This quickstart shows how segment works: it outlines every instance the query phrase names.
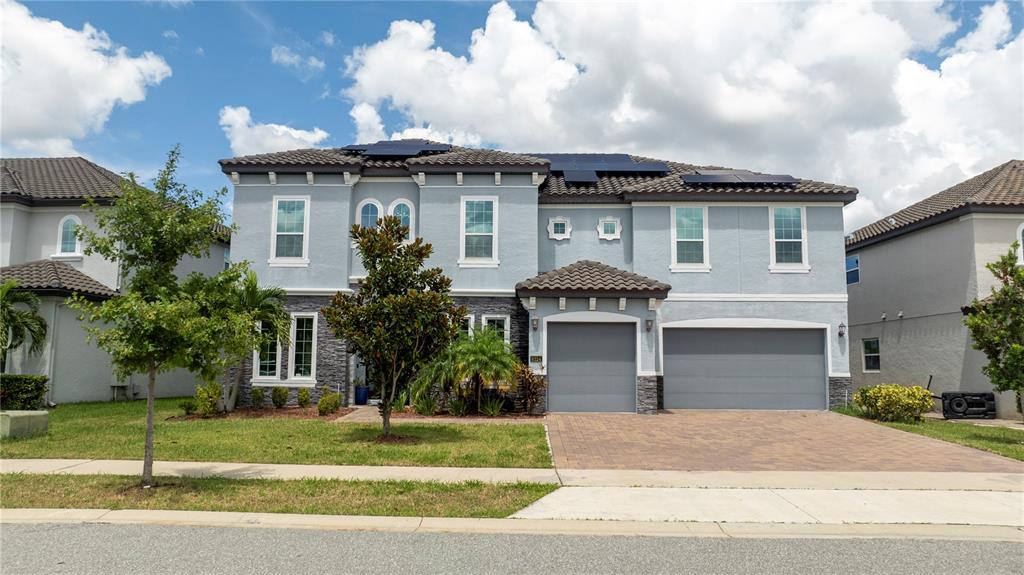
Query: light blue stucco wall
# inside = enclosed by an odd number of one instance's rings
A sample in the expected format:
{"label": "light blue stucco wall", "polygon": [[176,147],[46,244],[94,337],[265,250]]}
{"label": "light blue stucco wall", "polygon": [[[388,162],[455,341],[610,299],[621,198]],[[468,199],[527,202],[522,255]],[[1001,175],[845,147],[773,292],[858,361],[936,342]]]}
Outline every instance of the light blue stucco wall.
{"label": "light blue stucco wall", "polygon": [[845,287],[842,207],[838,206],[819,207],[811,206],[806,207],[809,273],[770,273],[769,206],[708,206],[708,226],[711,272],[671,272],[671,206],[635,204],[633,208],[633,240],[638,248],[634,252],[633,271],[671,284],[674,292],[705,293],[845,293]]}
{"label": "light blue stucco wall", "polygon": [[[579,207],[559,207],[555,208],[540,206],[537,230],[539,246],[538,258],[539,272],[544,272],[582,260],[595,260],[621,269],[632,270],[633,251],[632,232],[632,211],[629,206],[601,208]],[[605,217],[619,217],[622,227],[621,238],[616,240],[603,240],[598,237],[598,221]],[[563,240],[549,239],[548,226],[549,220],[558,216],[569,218],[571,225],[571,238]]]}
{"label": "light blue stucco wall", "polygon": [[[233,222],[239,227],[232,240],[231,257],[233,261],[247,260],[261,282],[289,289],[339,289],[348,287],[350,243],[348,235],[352,189],[344,184],[341,174],[316,174],[314,186],[308,185],[304,174],[278,174],[277,185],[270,185],[267,174],[240,174],[241,185],[235,187],[233,206]],[[273,196],[309,196],[309,265],[305,267],[273,267],[269,265],[273,208]]]}
{"label": "light blue stucco wall", "polygon": [[[453,279],[453,289],[482,290],[507,290],[510,296],[516,283],[537,274],[538,242],[535,223],[538,219],[537,198],[537,187],[531,183],[531,176],[527,174],[502,174],[502,184],[495,186],[493,174],[482,175],[465,174],[462,185],[457,185],[453,174],[428,174],[426,186],[421,186],[419,204],[419,222],[421,236],[433,245],[434,251],[427,265],[441,267],[446,275]],[[498,252],[499,266],[495,268],[468,268],[458,266],[460,247],[460,206],[462,196],[498,196]]]}

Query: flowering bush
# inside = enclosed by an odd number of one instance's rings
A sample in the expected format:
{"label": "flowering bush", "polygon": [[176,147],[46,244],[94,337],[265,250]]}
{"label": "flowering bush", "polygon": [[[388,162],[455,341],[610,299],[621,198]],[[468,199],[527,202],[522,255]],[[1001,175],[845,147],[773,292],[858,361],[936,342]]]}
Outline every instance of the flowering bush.
{"label": "flowering bush", "polygon": [[905,386],[894,384],[887,384],[864,387],[857,390],[853,398],[855,404],[862,409],[867,417],[883,421],[910,422],[920,421],[923,413],[930,411],[933,407],[933,400],[929,391],[919,386]]}

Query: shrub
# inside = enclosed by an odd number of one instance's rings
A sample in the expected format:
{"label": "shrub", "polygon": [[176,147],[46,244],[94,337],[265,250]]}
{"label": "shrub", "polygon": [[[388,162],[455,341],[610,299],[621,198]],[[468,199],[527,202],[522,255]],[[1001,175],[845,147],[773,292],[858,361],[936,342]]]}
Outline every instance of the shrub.
{"label": "shrub", "polygon": [[870,418],[882,421],[905,422],[913,422],[920,421],[922,414],[929,411],[933,408],[933,401],[929,391],[919,386],[910,387],[893,384],[879,385],[859,388],[854,395],[854,403],[863,410],[865,415]]}
{"label": "shrub", "polygon": [[467,414],[469,406],[467,400],[455,398],[449,401],[448,406],[448,411],[450,415],[457,417],[462,417]]}
{"label": "shrub", "polygon": [[500,416],[504,405],[504,398],[498,395],[493,395],[482,400],[480,407],[480,412],[489,417],[495,417]]}
{"label": "shrub", "polygon": [[425,416],[432,416],[438,410],[438,402],[435,396],[430,393],[423,393],[418,397],[414,403],[414,410],[419,414]]}
{"label": "shrub", "polygon": [[219,383],[213,381],[204,385],[196,386],[195,396],[196,410],[202,417],[207,417],[217,412],[218,402],[220,401],[222,388]]}
{"label": "shrub", "polygon": [[311,404],[311,391],[307,388],[300,388],[297,392],[297,403],[299,407],[304,408],[308,408]]}
{"label": "shrub", "polygon": [[265,392],[264,388],[260,387],[253,387],[250,391],[250,404],[251,408],[256,409],[260,409],[263,407],[265,400]]}
{"label": "shrub", "polygon": [[403,412],[408,402],[408,392],[404,389],[397,393],[392,406],[392,412]]}
{"label": "shrub", "polygon": [[288,389],[280,386],[272,387],[271,398],[272,404],[277,408],[283,408],[286,406],[288,399]]}
{"label": "shrub", "polygon": [[198,405],[196,399],[192,396],[181,401],[178,405],[183,411],[186,416],[194,414],[198,410]]}
{"label": "shrub", "polygon": [[519,392],[524,401],[526,413],[532,414],[537,406],[545,395],[547,384],[543,376],[535,374],[529,366],[520,363],[516,369],[515,378],[518,382]]}
{"label": "shrub", "polygon": [[48,377],[40,375],[6,374],[0,374],[0,410],[40,410],[44,405],[45,394]]}
{"label": "shrub", "polygon": [[319,415],[322,416],[335,413],[340,409],[341,401],[340,393],[330,393],[321,396],[318,402],[317,407]]}

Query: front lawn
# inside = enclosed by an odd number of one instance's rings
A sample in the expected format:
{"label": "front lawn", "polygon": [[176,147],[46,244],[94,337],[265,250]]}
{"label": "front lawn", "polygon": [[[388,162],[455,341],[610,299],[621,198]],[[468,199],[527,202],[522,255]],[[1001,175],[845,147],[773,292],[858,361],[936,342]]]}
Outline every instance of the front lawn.
{"label": "front lawn", "polygon": [[[431,424],[393,423],[393,433],[410,438],[401,442],[383,444],[376,441],[381,429],[379,424],[338,423],[330,419],[266,418],[222,418],[166,421],[168,417],[182,414],[177,399],[161,399],[156,402],[155,455],[157,460],[316,464],[550,468],[551,462],[543,425]],[[4,441],[0,444],[0,455],[5,458],[47,458],[142,459],[145,427],[145,401],[64,404],[50,411],[50,430],[48,436]]]}
{"label": "front lawn", "polygon": [[0,474],[2,489],[0,504],[3,508],[64,508],[181,510],[357,515],[504,518],[553,491],[558,486],[529,483],[507,484],[417,482],[413,481],[350,481],[315,479],[293,480],[240,480],[211,478],[157,477],[157,487],[146,490],[139,488],[139,477],[102,475],[80,476],[64,475]]}
{"label": "front lawn", "polygon": [[[918,423],[875,422],[889,427],[987,451],[1024,462],[1024,431],[1001,427],[983,426],[927,418]],[[857,417],[861,416],[859,410],[851,407],[835,409],[840,413]]]}

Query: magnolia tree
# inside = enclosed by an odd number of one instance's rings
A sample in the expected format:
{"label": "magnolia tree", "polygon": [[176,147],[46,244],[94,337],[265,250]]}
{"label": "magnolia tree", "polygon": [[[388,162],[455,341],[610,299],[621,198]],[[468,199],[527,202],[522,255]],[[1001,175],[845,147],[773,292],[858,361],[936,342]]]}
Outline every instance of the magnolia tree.
{"label": "magnolia tree", "polygon": [[347,341],[351,351],[358,354],[368,369],[371,382],[381,393],[380,411],[383,422],[383,436],[391,436],[390,418],[394,399],[408,385],[419,369],[436,354],[447,348],[457,335],[464,308],[455,306],[449,294],[451,280],[438,268],[425,269],[423,265],[432,252],[432,246],[417,238],[410,242],[406,241],[407,229],[397,217],[390,216],[380,219],[375,229],[353,225],[351,232],[368,275],[355,293],[339,293],[321,310],[336,336]]}
{"label": "magnolia tree", "polygon": [[151,190],[141,187],[130,173],[122,184],[120,194],[108,207],[89,201],[86,207],[95,214],[96,229],[79,227],[78,234],[85,244],[85,254],[96,253],[119,264],[122,276],[122,295],[98,303],[76,296],[70,303],[89,324],[90,338],[111,355],[116,375],[123,378],[139,372],[147,376],[146,430],[142,486],[152,486],[154,404],[157,374],[183,367],[211,382],[251,343],[252,319],[236,312],[232,297],[244,271],[244,266],[232,266],[212,278],[194,274],[180,280],[174,271],[184,256],[209,257],[210,246],[225,233],[220,216],[225,189],[208,197],[174,180],[180,149],[173,149]]}
{"label": "magnolia tree", "polygon": [[971,334],[975,348],[985,353],[989,360],[982,370],[989,378],[994,388],[999,391],[1016,391],[1017,409],[1021,409],[1021,395],[1024,390],[1024,268],[1018,260],[1017,251],[1019,244],[1015,242],[1008,253],[986,266],[1000,282],[990,296],[981,301],[976,299],[966,310],[965,323]]}

